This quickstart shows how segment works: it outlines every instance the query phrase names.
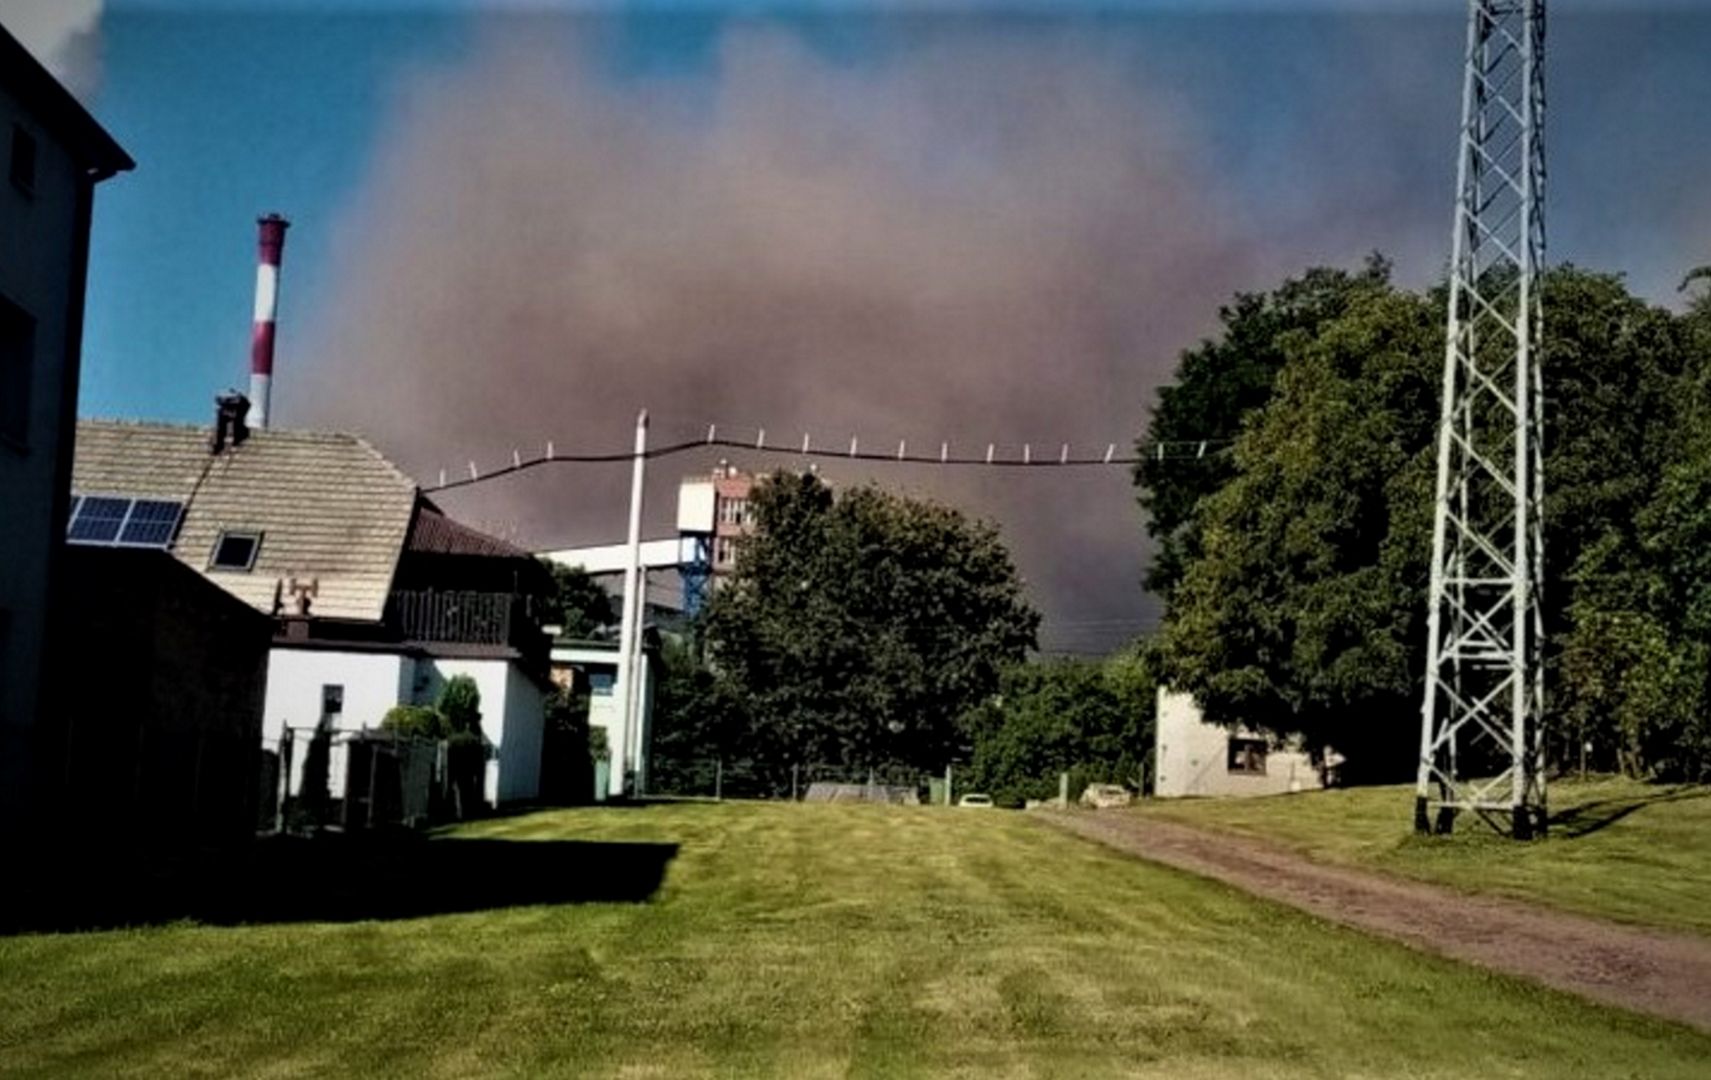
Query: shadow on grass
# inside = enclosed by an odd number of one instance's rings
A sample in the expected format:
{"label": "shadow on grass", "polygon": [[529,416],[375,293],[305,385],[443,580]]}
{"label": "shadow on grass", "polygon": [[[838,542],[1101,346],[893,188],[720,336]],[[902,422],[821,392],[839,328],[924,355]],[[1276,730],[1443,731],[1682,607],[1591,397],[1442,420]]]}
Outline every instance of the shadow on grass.
{"label": "shadow on grass", "polygon": [[1547,821],[1550,834],[1573,839],[1593,834],[1648,807],[1674,802],[1706,798],[1711,798],[1711,788],[1700,786],[1674,786],[1640,796],[1596,800],[1570,807],[1551,815]]}
{"label": "shadow on grass", "polygon": [[0,933],[77,930],[161,924],[185,920],[221,925],[402,919],[530,905],[601,902],[640,903],[656,894],[677,844],[479,839],[428,839],[413,835],[264,839],[240,854],[205,860],[106,861],[78,864],[63,857],[21,879],[33,884],[11,888],[0,911]]}

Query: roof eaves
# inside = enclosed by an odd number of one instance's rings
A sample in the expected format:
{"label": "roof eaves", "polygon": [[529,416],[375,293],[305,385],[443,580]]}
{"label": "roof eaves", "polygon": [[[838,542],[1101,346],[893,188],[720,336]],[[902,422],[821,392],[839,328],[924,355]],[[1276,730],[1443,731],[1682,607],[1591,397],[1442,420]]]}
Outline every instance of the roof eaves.
{"label": "roof eaves", "polygon": [[48,126],[77,152],[97,182],[135,167],[135,162],[65,86],[48,71],[4,26],[0,24],[0,84],[37,112]]}

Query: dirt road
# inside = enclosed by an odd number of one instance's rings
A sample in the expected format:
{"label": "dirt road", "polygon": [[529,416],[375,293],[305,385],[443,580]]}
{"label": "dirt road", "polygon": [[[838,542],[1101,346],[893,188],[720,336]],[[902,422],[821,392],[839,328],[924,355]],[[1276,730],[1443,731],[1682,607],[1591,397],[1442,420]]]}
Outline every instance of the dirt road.
{"label": "dirt road", "polygon": [[1134,855],[1228,883],[1257,896],[1289,904],[1318,916],[1491,969],[1536,980],[1600,1002],[1648,1013],[1711,1031],[1711,940],[1640,929],[1500,899],[1472,896],[1443,888],[1315,862],[1260,842],[1117,811],[1098,812],[1051,812],[1040,815],[1054,825]]}

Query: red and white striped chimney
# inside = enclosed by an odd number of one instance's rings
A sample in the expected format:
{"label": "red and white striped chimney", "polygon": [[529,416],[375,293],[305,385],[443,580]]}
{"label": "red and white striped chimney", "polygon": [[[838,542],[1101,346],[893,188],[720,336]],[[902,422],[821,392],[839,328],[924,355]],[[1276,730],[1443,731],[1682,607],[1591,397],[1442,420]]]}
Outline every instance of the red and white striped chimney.
{"label": "red and white striped chimney", "polygon": [[249,422],[255,428],[266,428],[269,422],[271,381],[273,364],[280,267],[285,233],[289,222],[277,213],[271,213],[258,219],[258,259],[251,355],[250,402]]}

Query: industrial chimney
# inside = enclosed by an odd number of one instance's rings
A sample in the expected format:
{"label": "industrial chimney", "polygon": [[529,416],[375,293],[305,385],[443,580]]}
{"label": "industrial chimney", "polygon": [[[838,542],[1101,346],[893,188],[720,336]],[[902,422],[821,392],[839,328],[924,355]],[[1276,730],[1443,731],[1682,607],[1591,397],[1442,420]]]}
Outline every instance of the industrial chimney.
{"label": "industrial chimney", "polygon": [[270,213],[258,219],[258,260],[251,356],[250,402],[251,408],[250,421],[255,428],[267,428],[270,418],[270,388],[273,363],[280,266],[285,233],[289,222],[277,213]]}

